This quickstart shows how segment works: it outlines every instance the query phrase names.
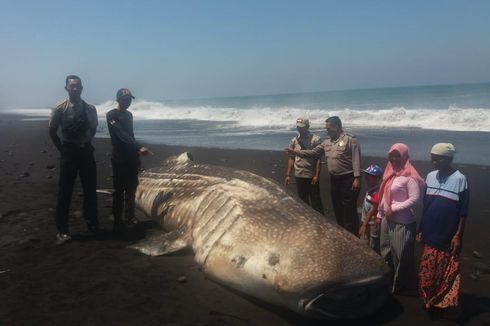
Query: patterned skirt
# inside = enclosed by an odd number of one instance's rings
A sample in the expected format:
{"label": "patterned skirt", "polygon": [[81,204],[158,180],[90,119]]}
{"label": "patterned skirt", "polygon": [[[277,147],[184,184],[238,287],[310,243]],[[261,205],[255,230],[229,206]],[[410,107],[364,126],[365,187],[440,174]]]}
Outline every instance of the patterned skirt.
{"label": "patterned skirt", "polygon": [[433,307],[443,308],[454,307],[458,305],[458,300],[460,289],[460,270],[459,263],[456,258],[449,253],[424,245],[420,263],[418,278],[419,282],[419,293],[424,303],[426,309]]}

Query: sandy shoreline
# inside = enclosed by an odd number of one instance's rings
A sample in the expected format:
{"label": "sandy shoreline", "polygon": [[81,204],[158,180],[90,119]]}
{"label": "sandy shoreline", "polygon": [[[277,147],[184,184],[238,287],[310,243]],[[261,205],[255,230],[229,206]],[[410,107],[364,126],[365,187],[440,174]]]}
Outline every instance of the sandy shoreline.
{"label": "sandy shoreline", "polygon": [[[0,246],[1,250],[0,271],[0,324],[11,325],[52,324],[76,324],[89,325],[112,324],[185,325],[212,325],[219,324],[242,325],[288,325],[323,324],[243,296],[206,279],[192,259],[192,253],[187,252],[165,257],[148,257],[125,248],[130,240],[115,239],[110,233],[97,239],[78,236],[68,246],[56,247],[54,243],[56,231],[54,223],[53,211],[56,201],[58,174],[58,154],[49,140],[46,121],[20,121],[18,116],[0,115],[0,167],[2,175],[0,182]],[[471,325],[490,324],[490,275],[483,275],[476,281],[469,277],[476,262],[490,263],[490,212],[487,187],[490,182],[490,167],[473,165],[456,165],[468,178],[471,189],[470,217],[467,222],[462,259],[462,305],[467,323]],[[187,150],[193,154],[197,162],[220,165],[247,170],[282,183],[287,157],[279,151],[231,150],[158,145],[151,145],[154,156],[142,159],[145,168],[157,166],[167,157]],[[417,298],[393,297],[377,315],[362,322],[368,324],[402,325],[418,323],[424,324],[430,321]],[[94,144],[98,170],[98,188],[112,188],[109,140],[96,138]],[[74,234],[80,234],[85,228],[80,216],[81,202],[79,181],[72,199],[70,223]],[[99,194],[99,216],[103,228],[110,230],[111,198]],[[321,188],[328,213],[333,211],[327,198],[328,184],[325,172],[322,172]],[[413,163],[424,177],[431,169],[429,161],[417,161]],[[373,163],[384,164],[384,158],[363,157],[363,166]],[[472,257],[473,251],[478,251],[484,257],[480,259]],[[145,235],[143,229],[135,234],[135,238]],[[186,282],[178,283],[179,276],[186,276]],[[293,184],[289,189],[295,193]]]}

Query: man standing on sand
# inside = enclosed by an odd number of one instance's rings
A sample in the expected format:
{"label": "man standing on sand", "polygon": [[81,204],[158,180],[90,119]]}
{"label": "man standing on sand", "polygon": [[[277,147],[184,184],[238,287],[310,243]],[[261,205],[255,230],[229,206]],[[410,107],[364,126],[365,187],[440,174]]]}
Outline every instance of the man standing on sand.
{"label": "man standing on sand", "polygon": [[[321,159],[302,158],[298,156],[290,156],[288,162],[287,170],[284,182],[286,186],[289,185],[292,171],[294,169],[295,178],[296,182],[298,195],[305,203],[310,204],[316,210],[322,214],[324,213],[320,195],[319,179],[321,167]],[[297,129],[299,134],[293,138],[290,143],[289,148],[293,150],[295,149],[300,150],[305,149],[310,150],[321,144],[321,140],[319,136],[310,133],[309,128],[309,120],[302,118],[297,118],[296,123]]]}
{"label": "man standing on sand", "polygon": [[132,223],[137,223],[135,216],[135,194],[138,183],[138,173],[141,163],[139,158],[140,154],[145,155],[152,154],[151,151],[137,143],[134,137],[133,126],[133,115],[127,110],[131,104],[134,97],[128,89],[122,88],[117,91],[116,98],[119,107],[108,112],[106,116],[113,149],[111,159],[113,171],[113,182],[114,186],[113,203],[113,210],[114,220],[113,231],[117,233],[124,231],[124,225],[122,217],[124,212],[126,220]]}
{"label": "man standing on sand", "polygon": [[326,129],[330,138],[311,150],[286,149],[288,155],[297,155],[301,157],[320,158],[325,154],[328,171],[330,175],[331,193],[331,198],[335,214],[338,224],[357,236],[358,231],[359,219],[357,212],[357,200],[360,188],[360,176],[361,172],[360,165],[360,146],[355,136],[345,133],[342,128],[342,123],[339,117],[333,116],[326,120]]}
{"label": "man standing on sand", "polygon": [[427,310],[431,313],[439,314],[450,319],[457,319],[461,313],[459,302],[461,277],[459,256],[461,252],[464,228],[468,215],[470,192],[466,177],[452,166],[455,149],[454,145],[450,143],[436,143],[431,150],[431,160],[436,170],[429,173],[426,178],[426,188],[424,198],[424,209],[416,240],[422,243],[422,252],[419,270],[419,293]]}
{"label": "man standing on sand", "polygon": [[[68,94],[68,98],[58,103],[52,111],[49,122],[49,134],[55,146],[61,154],[58,201],[56,208],[56,224],[58,231],[56,244],[64,244],[71,239],[68,224],[68,216],[74,182],[79,173],[83,190],[83,213],[89,232],[96,233],[98,228],[96,185],[96,166],[93,154],[94,150],[91,141],[95,134],[98,122],[96,108],[81,99],[81,95],[83,88],[81,80],[78,76],[68,75],[65,81],[65,89]],[[61,138],[59,137],[57,131],[61,127]]]}

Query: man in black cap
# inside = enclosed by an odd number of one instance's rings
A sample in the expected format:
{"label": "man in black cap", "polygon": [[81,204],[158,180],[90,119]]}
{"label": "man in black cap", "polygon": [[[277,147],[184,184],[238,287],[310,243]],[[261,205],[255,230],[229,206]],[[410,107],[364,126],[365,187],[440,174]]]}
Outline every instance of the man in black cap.
{"label": "man in black cap", "polygon": [[108,112],[106,116],[109,131],[113,148],[112,152],[111,163],[112,161],[114,190],[113,199],[113,209],[114,221],[113,230],[118,233],[124,230],[124,224],[122,218],[124,212],[126,220],[133,223],[137,223],[135,216],[135,194],[138,183],[138,170],[141,163],[139,158],[140,154],[145,155],[152,154],[150,150],[140,145],[135,139],[133,129],[133,115],[127,110],[131,104],[134,97],[128,89],[122,88],[117,91],[116,99],[118,103],[118,107]]}
{"label": "man in black cap", "polygon": [[[96,184],[96,166],[93,154],[94,150],[91,141],[95,134],[98,122],[96,108],[81,99],[81,95],[83,88],[81,80],[78,76],[68,75],[65,81],[65,89],[68,93],[68,98],[58,103],[52,110],[49,122],[49,134],[54,144],[61,154],[58,201],[56,208],[57,244],[64,244],[71,239],[68,224],[68,215],[74,183],[77,175],[79,173],[83,191],[83,214],[90,232],[98,232],[98,226]],[[61,128],[61,139],[57,133],[59,128]]]}

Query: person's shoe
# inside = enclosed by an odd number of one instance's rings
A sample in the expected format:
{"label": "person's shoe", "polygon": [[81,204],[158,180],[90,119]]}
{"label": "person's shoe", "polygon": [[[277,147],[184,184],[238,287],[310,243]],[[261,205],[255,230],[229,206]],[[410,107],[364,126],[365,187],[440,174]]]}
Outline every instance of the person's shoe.
{"label": "person's shoe", "polygon": [[56,237],[57,238],[56,243],[56,245],[62,245],[66,243],[71,240],[71,236],[65,233],[58,233]]}
{"label": "person's shoe", "polygon": [[135,225],[139,223],[139,220],[135,217],[130,217],[126,219],[128,224],[133,225]]}

